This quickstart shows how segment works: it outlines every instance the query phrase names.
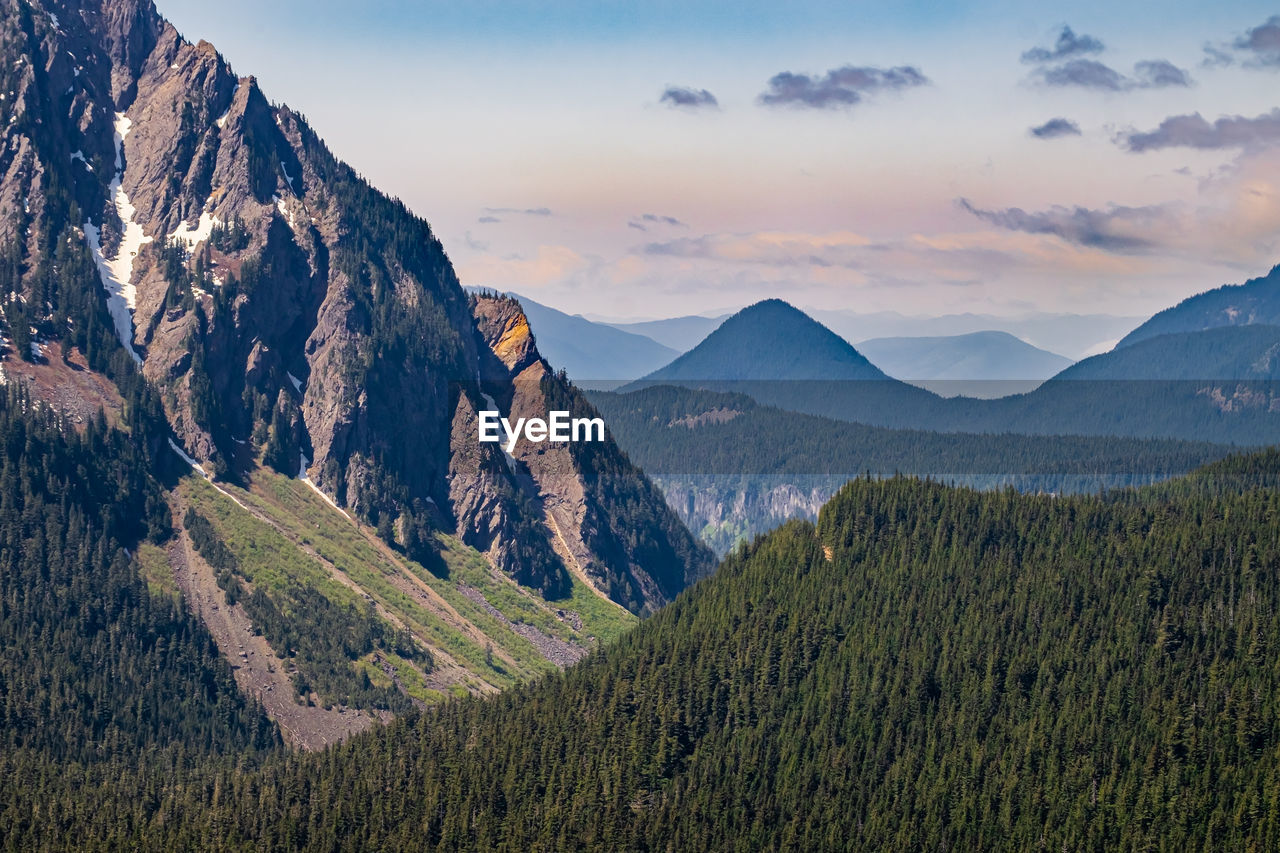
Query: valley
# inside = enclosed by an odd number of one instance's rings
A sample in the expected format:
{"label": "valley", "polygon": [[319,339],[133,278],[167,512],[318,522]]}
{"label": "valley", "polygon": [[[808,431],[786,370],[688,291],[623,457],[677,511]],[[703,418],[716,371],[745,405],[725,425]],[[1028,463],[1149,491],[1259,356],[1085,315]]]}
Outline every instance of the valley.
{"label": "valley", "polygon": [[[1271,96],[1258,75],[1280,65],[1280,18],[1208,36],[1171,10],[1167,54],[1115,67],[1102,38],[1061,24],[1027,48],[1042,11],[964,6],[946,15],[859,6],[658,10],[627,3],[493,11],[471,4],[410,4],[397,9],[138,0],[0,0],[0,848],[6,850],[1280,850],[1280,269],[1274,231],[1276,114],[1201,116],[1217,92],[1257,111]],[[1090,20],[1139,40],[1122,5]],[[835,67],[812,49],[830,42],[864,52]],[[314,121],[275,96],[309,99]]]}

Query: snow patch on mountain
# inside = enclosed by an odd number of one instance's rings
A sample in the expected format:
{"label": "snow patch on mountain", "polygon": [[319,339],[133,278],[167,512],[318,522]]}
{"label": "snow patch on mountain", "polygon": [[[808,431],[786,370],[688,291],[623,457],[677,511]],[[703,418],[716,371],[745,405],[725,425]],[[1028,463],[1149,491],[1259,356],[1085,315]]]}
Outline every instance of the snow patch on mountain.
{"label": "snow patch on mountain", "polygon": [[214,226],[222,224],[220,220],[206,211],[201,213],[197,226],[193,229],[189,228],[185,221],[179,224],[178,228],[167,236],[171,239],[176,239],[185,241],[188,250],[191,251],[202,242],[208,239]]}
{"label": "snow patch on mountain", "polygon": [[134,258],[143,244],[152,242],[153,238],[145,234],[140,224],[133,221],[136,211],[122,187],[123,169],[123,142],[131,127],[132,121],[123,113],[117,113],[114,121],[115,163],[117,170],[108,189],[122,227],[122,237],[114,259],[105,258],[102,250],[100,229],[89,221],[84,223],[84,232],[104,286],[108,293],[108,309],[113,319],[117,335],[135,362],[141,364],[142,360],[132,346],[133,336],[132,314],[136,303],[136,289],[131,282]]}

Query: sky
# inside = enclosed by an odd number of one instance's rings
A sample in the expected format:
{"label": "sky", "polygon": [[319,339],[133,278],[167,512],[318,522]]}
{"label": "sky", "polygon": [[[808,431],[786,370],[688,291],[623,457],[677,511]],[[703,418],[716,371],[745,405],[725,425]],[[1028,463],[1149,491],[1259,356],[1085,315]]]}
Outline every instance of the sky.
{"label": "sky", "polygon": [[255,74],[268,97],[301,111],[338,156],[431,223],[465,284],[513,290],[565,311],[618,320],[720,313],[775,295],[804,307],[931,316],[968,312],[1012,316],[1041,312],[1147,315],[1200,291],[1264,274],[1280,260],[1280,6],[1248,2],[1136,4],[773,2],[447,2],[299,0],[158,0],[159,8],[188,39],[213,42],[240,75]]}

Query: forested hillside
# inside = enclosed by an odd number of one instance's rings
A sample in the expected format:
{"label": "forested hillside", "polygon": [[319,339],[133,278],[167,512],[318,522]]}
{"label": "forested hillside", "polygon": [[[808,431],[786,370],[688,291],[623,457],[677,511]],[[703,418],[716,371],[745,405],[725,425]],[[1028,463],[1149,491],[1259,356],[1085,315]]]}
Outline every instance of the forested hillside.
{"label": "forested hillside", "polygon": [[469,699],[375,731],[322,755],[271,760],[258,772],[211,771],[189,782],[126,775],[73,789],[53,775],[22,791],[12,811],[55,802],[58,831],[40,837],[48,846],[132,845],[154,848],[459,849],[1274,849],[1280,841],[1280,726],[1275,651],[1280,643],[1280,493],[1274,490],[1280,454],[1268,452],[1144,491],[1064,498],[951,488],[915,479],[856,480],[830,501],[817,525],[794,522],[728,559],[718,571],[622,639],[567,672],[486,700]]}
{"label": "forested hillside", "polygon": [[1159,312],[1123,338],[1116,348],[1121,348],[1159,335],[1203,330],[1217,327],[1256,324],[1280,325],[1280,264],[1270,270],[1268,274],[1251,279],[1240,285],[1226,285],[1189,297],[1176,305]]}
{"label": "forested hillside", "polygon": [[1130,476],[1139,480],[1179,474],[1227,455],[1231,448],[1206,442],[1102,436],[1068,436],[938,432],[884,428],[789,411],[757,403],[747,395],[657,385],[631,393],[592,392],[588,395],[605,417],[616,440],[635,462],[654,474],[788,474],[856,476],[862,472],[888,476],[897,473],[939,477],[1040,478],[1042,490],[1055,491],[1070,477]]}
{"label": "forested hillside", "polygon": [[1202,442],[1105,436],[1047,436],[1003,434],[942,433],[874,427],[761,405],[747,395],[661,385],[623,394],[592,391],[590,396],[621,448],[656,481],[685,523],[719,554],[792,518],[815,519],[819,508],[851,477],[868,473],[877,475],[910,474],[981,488],[1013,487],[1025,492],[1088,493],[1119,486],[1149,484],[1226,456],[1233,448]]}
{"label": "forested hillside", "polygon": [[[198,620],[188,614],[169,584],[149,584],[130,555],[169,533],[169,519],[159,483],[147,473],[147,456],[133,437],[95,418],[81,432],[47,411],[33,411],[31,402],[12,389],[0,398],[0,662],[0,733],[5,799],[28,780],[26,766],[66,762],[68,767],[145,757],[183,765],[214,754],[264,749],[280,742],[267,718],[238,692],[229,667]],[[16,832],[21,822],[0,824]]]}

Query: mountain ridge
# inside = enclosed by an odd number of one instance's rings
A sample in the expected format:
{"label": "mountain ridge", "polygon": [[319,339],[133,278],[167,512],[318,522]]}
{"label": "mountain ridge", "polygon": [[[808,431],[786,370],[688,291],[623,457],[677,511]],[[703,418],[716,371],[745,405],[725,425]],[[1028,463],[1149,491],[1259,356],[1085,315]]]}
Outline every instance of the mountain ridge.
{"label": "mountain ridge", "polygon": [[1006,331],[984,330],[951,336],[890,337],[866,339],[857,343],[856,348],[886,374],[905,381],[924,380],[1014,380],[1048,379],[1073,363],[1070,359],[1034,346]]}
{"label": "mountain ridge", "polygon": [[1280,440],[1280,391],[1273,348],[1280,347],[1280,327],[1253,325],[1160,336],[1074,364],[1029,392],[994,398],[946,397],[887,376],[841,338],[795,308],[776,300],[738,314],[739,322],[726,322],[701,345],[653,374],[616,390],[624,393],[663,383],[747,394],[762,403],[798,412],[884,427],[950,432],[1044,435],[1110,435],[1143,438],[1168,438],[1252,446],[1268,445]]}
{"label": "mountain ridge", "polygon": [[1218,327],[1257,324],[1280,325],[1280,265],[1276,265],[1266,274],[1237,285],[1226,285],[1191,296],[1175,305],[1158,312],[1119,341],[1117,349],[1158,335],[1181,332],[1200,331]]}

